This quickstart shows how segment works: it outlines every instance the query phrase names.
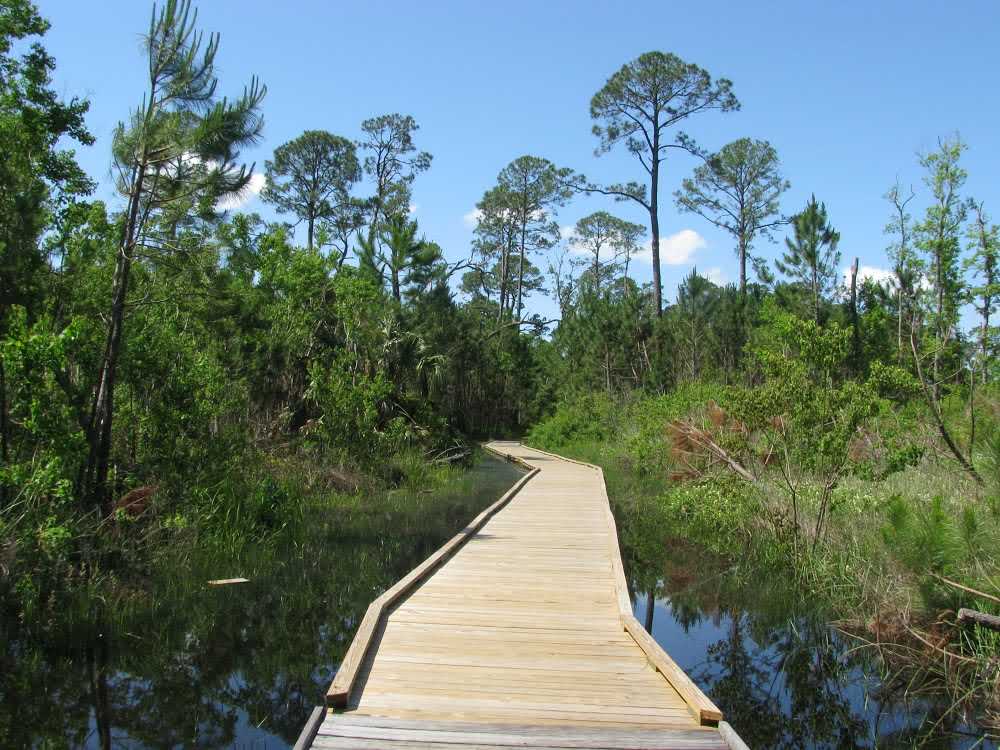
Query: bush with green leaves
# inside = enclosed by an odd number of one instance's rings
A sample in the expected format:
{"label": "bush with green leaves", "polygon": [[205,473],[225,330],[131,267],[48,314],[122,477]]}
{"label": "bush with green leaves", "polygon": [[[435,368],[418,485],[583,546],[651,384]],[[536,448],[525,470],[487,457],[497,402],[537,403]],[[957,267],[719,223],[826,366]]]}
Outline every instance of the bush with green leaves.
{"label": "bush with green leaves", "polygon": [[619,408],[612,399],[602,393],[592,393],[579,396],[560,404],[553,415],[536,425],[526,437],[527,442],[540,448],[557,449],[576,442],[596,442],[606,440],[613,432],[613,415]]}

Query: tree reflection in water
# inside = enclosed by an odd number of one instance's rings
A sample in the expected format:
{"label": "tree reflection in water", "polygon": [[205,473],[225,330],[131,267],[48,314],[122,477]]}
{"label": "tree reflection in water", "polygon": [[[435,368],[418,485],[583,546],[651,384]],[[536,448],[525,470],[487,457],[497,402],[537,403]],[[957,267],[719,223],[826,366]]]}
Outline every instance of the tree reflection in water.
{"label": "tree reflection in water", "polygon": [[[902,688],[881,684],[880,664],[854,641],[829,627],[823,612],[813,610],[797,596],[792,583],[759,571],[741,569],[693,544],[664,537],[664,525],[633,516],[619,519],[623,555],[637,618],[651,624],[654,637],[718,705],[749,747],[782,749],[819,748],[996,748],[980,733],[947,715],[947,706],[924,700],[906,700]],[[649,602],[655,600],[655,612],[649,612]]]}
{"label": "tree reflection in water", "polygon": [[521,473],[513,465],[487,457],[465,478],[436,493],[411,496],[399,493],[381,502],[311,513],[308,525],[288,530],[278,546],[261,550],[240,561],[239,572],[252,580],[246,584],[208,588],[204,582],[234,568],[234,561],[215,558],[191,561],[188,567],[156,571],[148,580],[134,581],[133,604],[114,612],[96,596],[43,622],[15,620],[5,605],[0,612],[0,747],[22,747],[278,747],[293,744],[313,707],[320,703],[370,601],[408,572],[513,484]]}

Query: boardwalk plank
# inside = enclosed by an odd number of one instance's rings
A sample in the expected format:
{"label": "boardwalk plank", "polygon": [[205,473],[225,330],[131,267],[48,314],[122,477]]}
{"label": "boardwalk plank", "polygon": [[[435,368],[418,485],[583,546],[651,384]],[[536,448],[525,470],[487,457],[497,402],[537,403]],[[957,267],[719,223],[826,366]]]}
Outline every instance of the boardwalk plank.
{"label": "boardwalk plank", "polygon": [[349,710],[326,716],[313,746],[328,748],[506,748],[515,747],[578,748],[726,748],[718,729],[701,726],[722,716],[649,637],[634,631],[634,622],[603,475],[599,469],[512,443],[494,443],[487,446],[537,471],[515,494],[483,514],[431,565],[420,566],[378,601],[351,648],[348,674],[334,681]]}

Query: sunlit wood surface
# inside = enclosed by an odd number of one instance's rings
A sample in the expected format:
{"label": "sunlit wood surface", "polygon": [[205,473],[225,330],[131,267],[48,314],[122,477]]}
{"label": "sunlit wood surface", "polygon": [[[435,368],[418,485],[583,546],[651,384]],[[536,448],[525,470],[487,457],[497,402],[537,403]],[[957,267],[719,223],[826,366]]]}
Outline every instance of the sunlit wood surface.
{"label": "sunlit wood surface", "polygon": [[618,545],[602,476],[596,469],[511,443],[491,443],[490,448],[542,469],[446,562],[391,608],[374,633],[343,713],[328,712],[313,743],[315,747],[448,747],[617,747],[726,748],[716,728],[700,726],[690,704],[657,669],[623,625],[623,607],[627,606]]}

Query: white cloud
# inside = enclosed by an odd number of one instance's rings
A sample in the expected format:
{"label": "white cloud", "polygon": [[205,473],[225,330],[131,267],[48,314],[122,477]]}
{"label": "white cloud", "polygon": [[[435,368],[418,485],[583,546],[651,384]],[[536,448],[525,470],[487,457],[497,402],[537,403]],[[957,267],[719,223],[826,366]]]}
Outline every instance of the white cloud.
{"label": "white cloud", "polygon": [[416,214],[418,209],[418,204],[412,203],[408,205],[408,212],[411,216],[412,215]]}
{"label": "white cloud", "polygon": [[250,180],[246,187],[240,193],[228,196],[218,201],[215,207],[217,211],[229,211],[239,209],[245,205],[258,195],[265,186],[266,178],[262,173],[255,172],[251,176]]}
{"label": "white cloud", "polygon": [[[698,251],[707,247],[707,242],[697,231],[690,229],[684,229],[676,233],[660,239],[660,256],[661,262],[667,265],[684,265],[690,263],[693,255]],[[635,257],[648,263],[652,264],[652,240],[648,240],[642,250]]]}
{"label": "white cloud", "polygon": [[703,276],[713,283],[719,286],[724,286],[727,282],[727,278],[725,273],[721,267],[716,266],[708,269],[707,271],[702,274]]}
{"label": "white cloud", "polygon": [[[894,286],[895,280],[895,274],[890,270],[872,266],[867,266],[861,265],[858,271],[858,282],[859,284],[866,280],[870,280],[878,284],[890,286]],[[843,269],[843,281],[845,286],[850,287],[851,268],[849,266]]]}
{"label": "white cloud", "polygon": [[559,227],[560,235],[561,239],[565,242],[567,250],[572,254],[579,255],[589,254],[588,250],[578,242],[574,225],[568,225]]}
{"label": "white cloud", "polygon": [[463,215],[462,220],[464,225],[470,229],[474,229],[482,216],[482,210],[476,208]]}

